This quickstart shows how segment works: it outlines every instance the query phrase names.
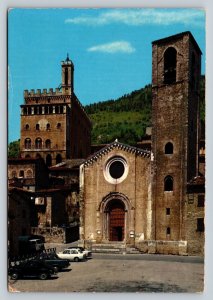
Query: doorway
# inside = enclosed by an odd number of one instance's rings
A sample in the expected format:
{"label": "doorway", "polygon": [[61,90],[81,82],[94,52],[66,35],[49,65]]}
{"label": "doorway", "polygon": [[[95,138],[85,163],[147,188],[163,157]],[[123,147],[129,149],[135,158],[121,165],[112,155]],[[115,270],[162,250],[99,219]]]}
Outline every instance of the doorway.
{"label": "doorway", "polygon": [[125,213],[124,204],[119,200],[112,200],[109,204],[109,237],[110,241],[123,241],[124,239],[125,219]]}

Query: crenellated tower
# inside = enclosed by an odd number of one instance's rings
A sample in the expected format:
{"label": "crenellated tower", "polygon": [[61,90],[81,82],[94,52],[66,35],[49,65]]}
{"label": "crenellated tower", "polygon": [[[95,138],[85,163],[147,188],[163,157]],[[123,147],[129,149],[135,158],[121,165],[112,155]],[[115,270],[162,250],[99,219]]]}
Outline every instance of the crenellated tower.
{"label": "crenellated tower", "polygon": [[74,92],[74,65],[67,54],[66,60],[61,62],[61,66],[62,82],[60,86],[54,90],[52,88],[34,91],[36,90],[24,90],[24,103],[21,107],[21,144],[20,142],[21,157],[42,157],[48,166],[57,164],[67,159],[78,158],[85,158],[90,154],[91,138],[91,123],[83,107]]}

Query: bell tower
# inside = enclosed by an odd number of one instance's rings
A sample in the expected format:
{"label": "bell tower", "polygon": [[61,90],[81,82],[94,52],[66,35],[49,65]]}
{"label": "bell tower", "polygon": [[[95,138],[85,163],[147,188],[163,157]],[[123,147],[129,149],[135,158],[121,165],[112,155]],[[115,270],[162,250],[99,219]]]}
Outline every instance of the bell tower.
{"label": "bell tower", "polygon": [[176,241],[185,239],[183,218],[184,210],[184,202],[187,182],[193,177],[197,175],[198,170],[197,166],[198,160],[198,124],[199,102],[199,82],[201,71],[201,51],[194,38],[190,32],[185,32],[152,42],[152,51],[153,55],[152,62],[152,167],[153,182],[152,180],[153,207],[155,223],[155,229],[154,238],[157,240],[171,240]]}
{"label": "bell tower", "polygon": [[69,55],[68,53],[67,56],[66,60],[61,62],[62,70],[62,86],[61,84],[62,89],[62,93],[68,95],[69,95],[73,94],[74,88],[74,65],[72,61],[70,60]]}

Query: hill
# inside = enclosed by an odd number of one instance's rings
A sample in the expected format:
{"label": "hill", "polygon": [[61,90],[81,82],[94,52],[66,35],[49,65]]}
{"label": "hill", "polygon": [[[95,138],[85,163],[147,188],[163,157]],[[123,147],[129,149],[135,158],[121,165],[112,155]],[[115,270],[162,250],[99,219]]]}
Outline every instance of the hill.
{"label": "hill", "polygon": [[142,139],[141,138],[145,133],[146,127],[151,125],[151,85],[148,85],[143,88],[139,90],[134,91],[119,98],[115,100],[110,100],[96,103],[85,106],[85,109],[91,119],[93,125],[92,136],[92,144],[98,144],[109,143],[113,141],[117,138],[120,142],[124,142],[128,144],[133,145],[138,141]]}
{"label": "hill", "polygon": [[[113,142],[116,138],[121,142],[131,145],[135,145],[145,134],[146,127],[151,126],[151,107],[152,99],[151,84],[150,84],[141,89],[136,90],[115,100],[110,100],[96,103],[85,106],[85,109],[89,116],[93,124],[92,135],[92,144],[103,144]],[[203,74],[200,81],[200,115],[201,123],[205,125],[205,77]]]}

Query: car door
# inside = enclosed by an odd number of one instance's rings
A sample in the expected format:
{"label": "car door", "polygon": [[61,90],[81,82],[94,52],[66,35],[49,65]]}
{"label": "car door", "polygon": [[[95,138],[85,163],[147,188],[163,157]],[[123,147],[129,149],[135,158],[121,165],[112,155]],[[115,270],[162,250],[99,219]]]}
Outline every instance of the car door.
{"label": "car door", "polygon": [[63,254],[63,258],[66,259],[70,259],[70,250],[64,250],[62,254]]}

